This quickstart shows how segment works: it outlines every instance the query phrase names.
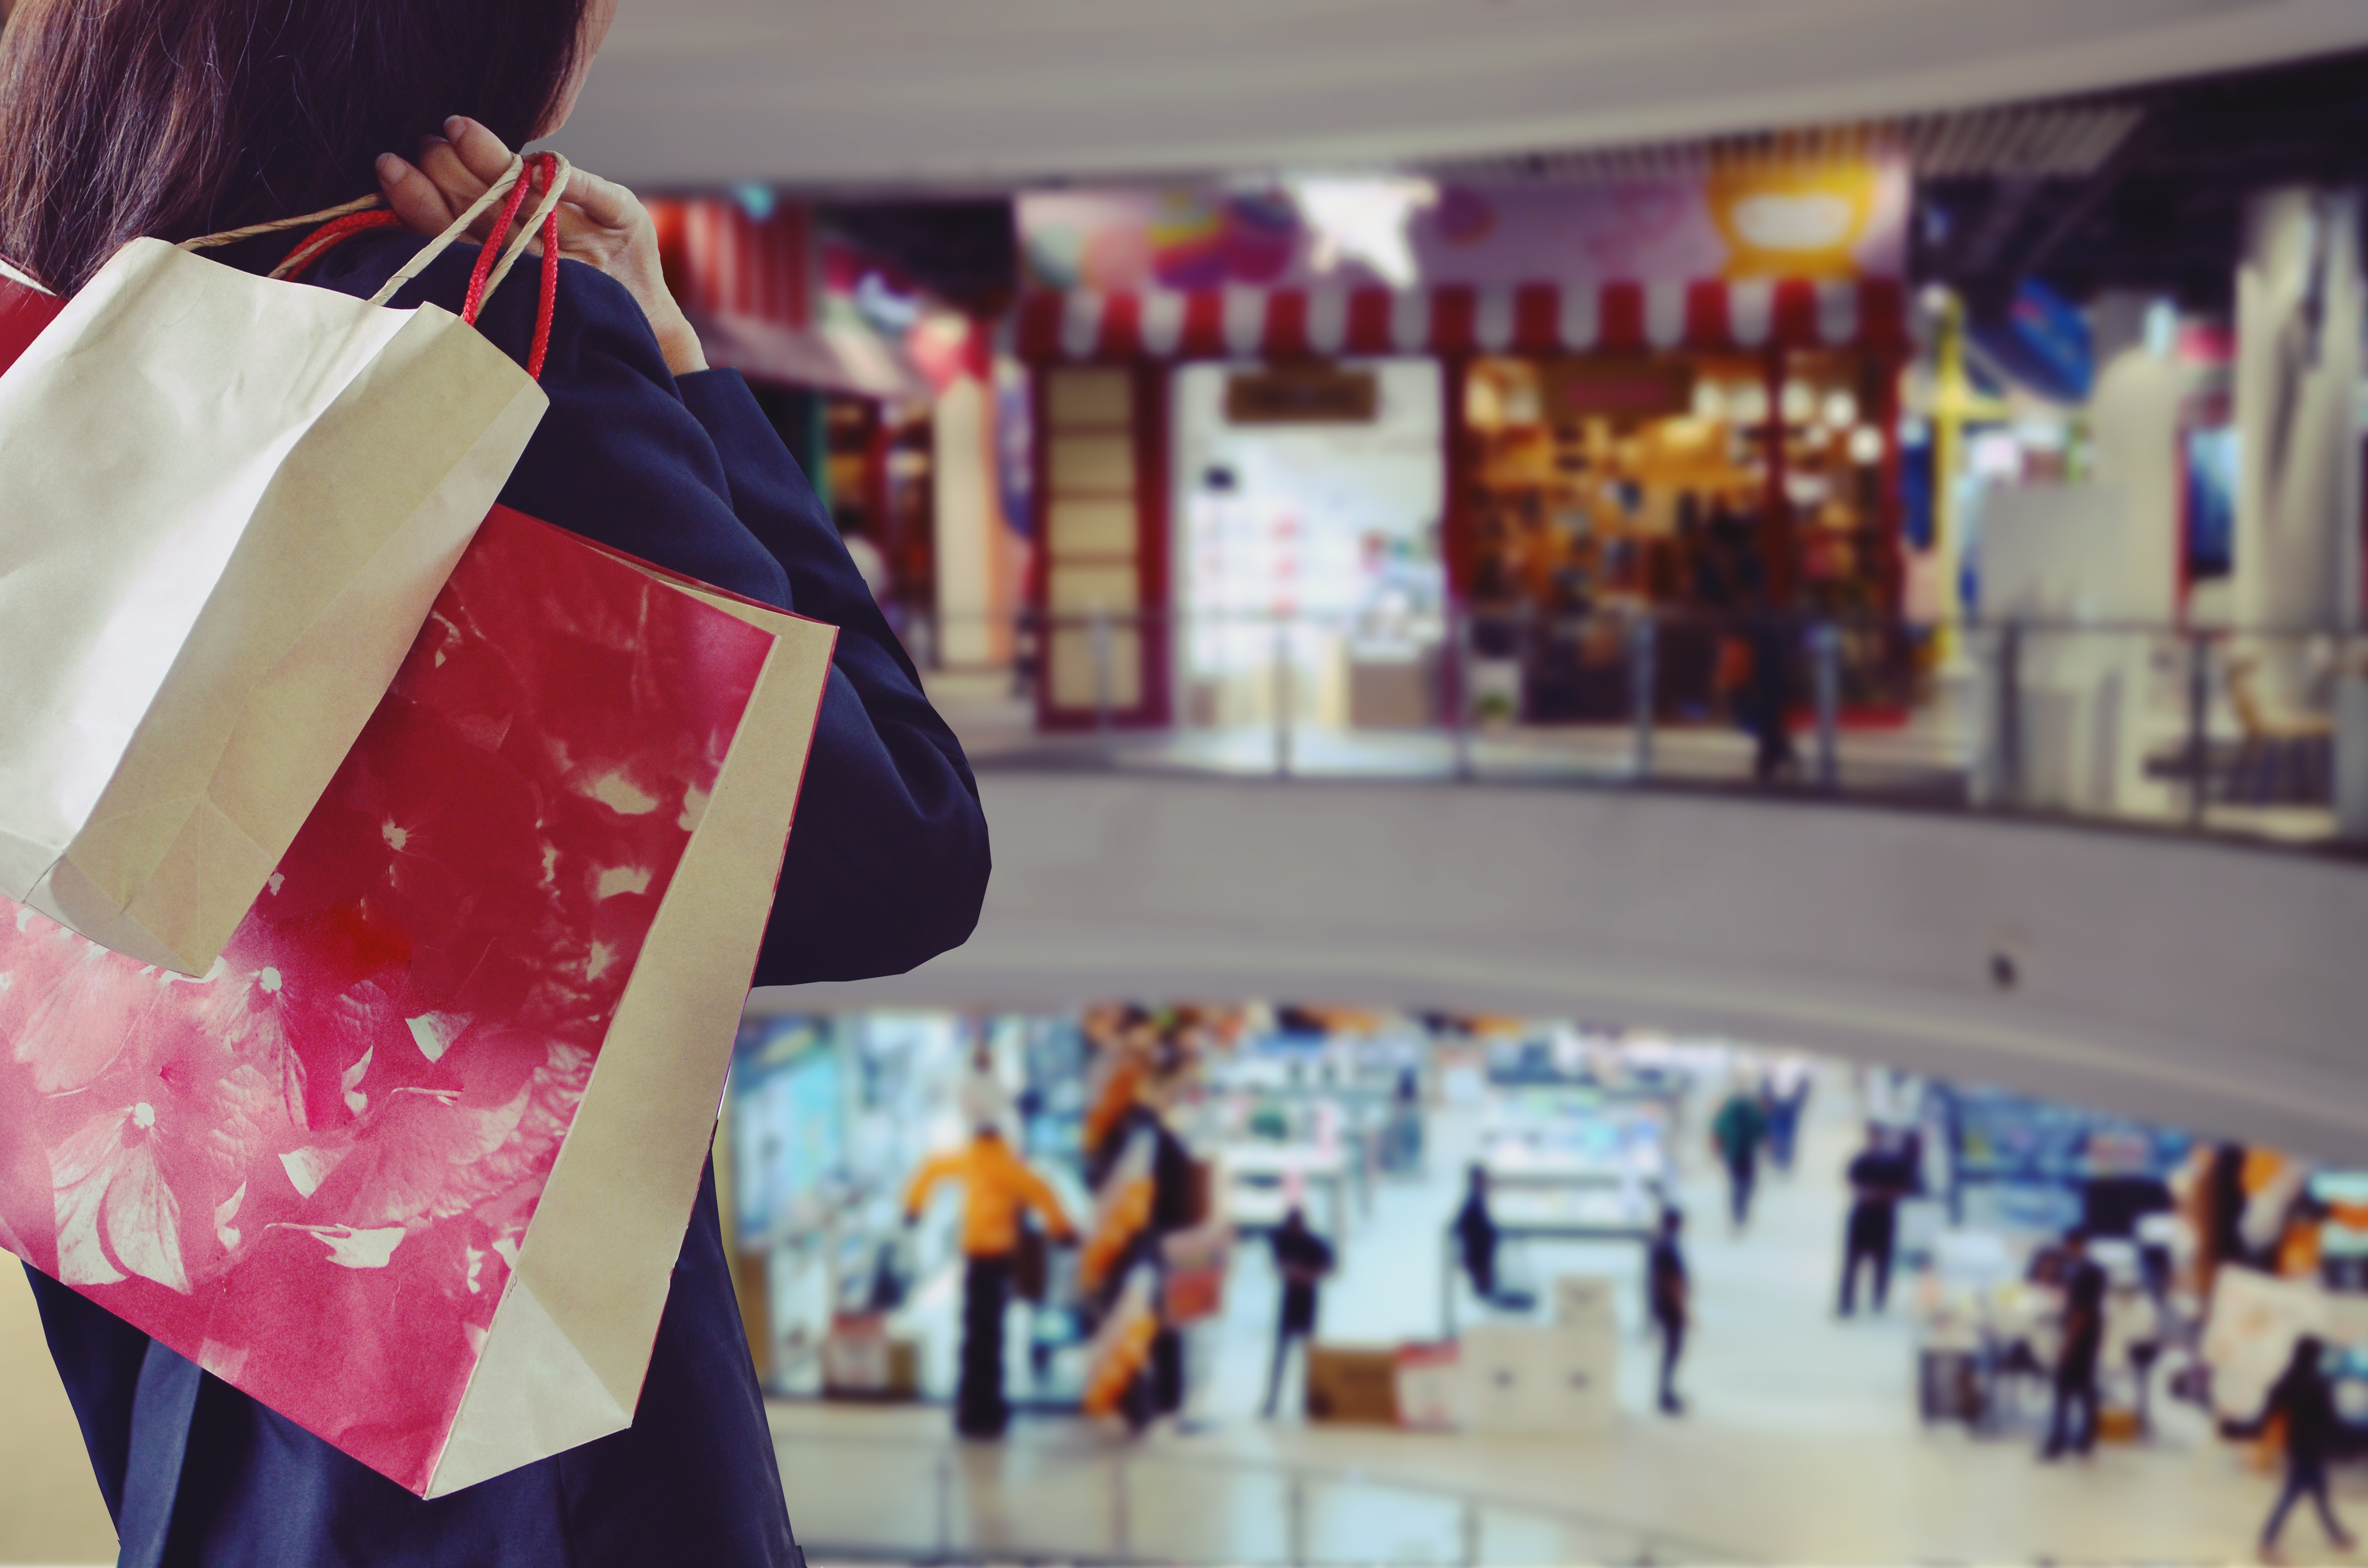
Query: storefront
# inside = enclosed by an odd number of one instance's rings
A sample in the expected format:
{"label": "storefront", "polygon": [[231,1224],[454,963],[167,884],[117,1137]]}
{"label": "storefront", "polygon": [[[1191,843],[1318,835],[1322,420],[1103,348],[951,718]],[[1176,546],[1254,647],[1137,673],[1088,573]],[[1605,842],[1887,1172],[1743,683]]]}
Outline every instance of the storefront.
{"label": "storefront", "polygon": [[[1029,285],[1019,312],[1017,347],[1035,372],[1041,556],[1031,602],[1051,619],[1039,709],[1046,724],[1171,722],[1204,702],[1192,577],[1208,552],[1190,509],[1239,467],[1187,460],[1196,409],[1223,401],[1235,446],[1264,425],[1295,433],[1387,423],[1390,398],[1361,404],[1355,382],[1424,364],[1437,385],[1436,541],[1395,540],[1409,525],[1370,507],[1383,555],[1438,562],[1450,604],[1496,620],[1600,615],[1717,618],[1756,609],[1873,622],[1896,611],[1901,586],[1897,389],[1907,349],[1903,284],[1907,171],[1893,164],[1766,161],[1656,184],[1442,186],[1417,180],[1315,181],[1262,192],[1064,192],[1021,198],[1019,219]],[[1371,550],[1327,568],[1325,547],[1302,551],[1292,592],[1267,594],[1269,616],[1354,615],[1363,585],[1322,580],[1327,570],[1370,573]],[[1558,693],[1534,679],[1523,710],[1539,720],[1598,717],[1581,681]],[[1845,667],[1879,667],[1894,653],[1871,628]],[[1296,377],[1306,390],[1295,401],[1273,382]],[[1663,704],[1681,715],[1686,694],[1672,687]]]}
{"label": "storefront", "polygon": [[1026,542],[1008,528],[996,478],[997,429],[991,327],[942,302],[888,262],[830,233],[824,216],[804,203],[713,198],[651,202],[668,283],[697,329],[711,363],[740,369],[810,479],[895,629],[925,663],[1008,663],[1012,652],[1008,626]]}

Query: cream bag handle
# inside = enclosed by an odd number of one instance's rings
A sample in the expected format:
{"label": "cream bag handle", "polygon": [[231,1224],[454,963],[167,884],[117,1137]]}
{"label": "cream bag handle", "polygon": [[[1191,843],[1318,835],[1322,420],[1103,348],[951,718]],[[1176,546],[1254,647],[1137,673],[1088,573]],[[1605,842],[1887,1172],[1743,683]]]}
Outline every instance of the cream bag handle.
{"label": "cream bag handle", "polygon": [[[495,202],[508,195],[527,175],[527,159],[514,153],[507,168],[469,208],[382,285],[368,302],[381,306],[429,265]],[[564,156],[550,153],[552,168],[549,187],[530,220],[509,243],[477,302],[489,296],[555,210],[566,186],[570,166]]]}
{"label": "cream bag handle", "polygon": [[[528,172],[526,156],[514,153],[507,168],[467,209],[382,285],[368,302],[381,306],[453,244],[495,203],[508,196]],[[270,221],[180,242],[177,248],[188,251],[212,248],[268,233],[329,221],[378,207],[382,198],[371,195],[308,215]],[[551,153],[553,173],[533,216],[508,244],[479,297],[479,304],[493,292],[555,209],[564,190],[571,166],[564,155]]]}

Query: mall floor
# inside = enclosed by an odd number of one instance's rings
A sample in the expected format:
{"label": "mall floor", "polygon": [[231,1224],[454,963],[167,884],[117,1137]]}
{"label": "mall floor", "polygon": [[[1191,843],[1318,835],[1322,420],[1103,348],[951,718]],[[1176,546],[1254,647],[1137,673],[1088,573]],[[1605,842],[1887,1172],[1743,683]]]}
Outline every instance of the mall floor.
{"label": "mall floor", "polygon": [[[1689,1410],[1674,1420],[1653,1412],[1650,1341],[1632,1318],[1622,1337],[1622,1425],[1601,1439],[1494,1439],[1304,1424],[1295,1414],[1260,1420],[1275,1285],[1257,1248],[1240,1255],[1222,1324],[1195,1343],[1197,1383],[1187,1420],[1133,1441],[1078,1420],[1023,1419],[1001,1446],[953,1443],[943,1409],[777,1404],[773,1417],[793,1519],[820,1559],[842,1552],[1225,1562],[2217,1562],[2246,1560],[2273,1483],[2188,1410],[2157,1399],[2157,1432],[2143,1444],[2104,1446],[2091,1460],[2043,1466],[2034,1455],[2044,1403],[2033,1389],[2022,1420],[1988,1437],[1920,1425],[1915,1410],[1913,1331],[1897,1299],[1888,1317],[1837,1321],[1831,1298],[1855,1112],[1846,1078],[1823,1084],[1794,1176],[1767,1181],[1748,1230],[1735,1234],[1723,1215],[1723,1186],[1707,1158],[1688,1157],[1681,1181],[1697,1292],[1698,1331],[1680,1376]],[[1324,1299],[1326,1337],[1383,1343],[1435,1331],[1439,1228],[1454,1200],[1458,1130],[1435,1127],[1429,1179],[1383,1185],[1346,1234],[1343,1270]],[[1635,1269],[1628,1251],[1570,1248],[1525,1260],[1541,1285],[1559,1272]],[[2311,1518],[2297,1515],[2285,1540],[2293,1562],[2334,1562]],[[2338,1475],[2338,1508],[2368,1520],[2368,1473]]]}
{"label": "mall floor", "polygon": [[[2151,1442],[2104,1448],[2089,1461],[2042,1466],[2029,1424],[1988,1438],[1919,1425],[1913,1407],[1913,1334],[1896,1301],[1889,1318],[1836,1322],[1830,1297],[1854,1108],[1844,1078],[1822,1083],[1795,1175],[1767,1181],[1748,1230],[1734,1235],[1721,1214],[1722,1187],[1692,1133],[1679,1190],[1690,1215],[1700,1324],[1680,1378],[1690,1409],[1675,1420],[1652,1412],[1650,1342],[1632,1320],[1622,1341],[1622,1415],[1616,1434],[1595,1439],[1491,1439],[1304,1424],[1289,1405],[1281,1420],[1259,1419],[1275,1285],[1258,1249],[1241,1253],[1222,1321],[1193,1346],[1198,1376],[1189,1421],[1134,1439],[1077,1419],[1024,1418],[1003,1444],[956,1444],[944,1408],[776,1403],[772,1417],[792,1516],[817,1561],[966,1555],[1044,1561],[1522,1562],[2221,1562],[2245,1560],[2272,1483],[2186,1411],[2169,1405]],[[0,1563],[98,1563],[113,1547],[18,1276],[0,1280]],[[1379,1343],[1433,1333],[1438,1318],[1438,1229],[1452,1204],[1463,1134],[1452,1118],[1434,1127],[1427,1179],[1379,1185],[1369,1212],[1354,1212],[1323,1312],[1326,1337]],[[1518,1265],[1542,1284],[1559,1272],[1634,1269],[1624,1249],[1536,1251]],[[2308,1517],[2296,1517],[2286,1541],[2295,1562],[2333,1562]],[[2368,1473],[2337,1478],[2338,1508],[2368,1521]]]}

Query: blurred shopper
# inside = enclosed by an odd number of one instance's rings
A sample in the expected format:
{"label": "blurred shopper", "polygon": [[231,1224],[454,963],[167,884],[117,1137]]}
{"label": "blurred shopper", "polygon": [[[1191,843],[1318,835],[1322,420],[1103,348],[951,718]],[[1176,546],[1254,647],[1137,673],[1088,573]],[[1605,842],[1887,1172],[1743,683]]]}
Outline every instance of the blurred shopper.
{"label": "blurred shopper", "polygon": [[1846,1176],[1853,1197],[1846,1225],[1845,1254],[1841,1275],[1839,1311],[1845,1319],[1855,1314],[1857,1277],[1862,1265],[1873,1269],[1872,1298],[1873,1311],[1879,1313],[1885,1310],[1896,1246],[1897,1205],[1910,1188],[1904,1154],[1882,1128],[1869,1127],[1862,1150],[1850,1162]]}
{"label": "blurred shopper", "polygon": [[1075,1233],[1053,1193],[1007,1144],[994,1122],[980,1124],[969,1147],[933,1157],[917,1168],[905,1196],[905,1222],[916,1223],[938,1184],[952,1179],[964,1187],[963,1249],[965,1259],[963,1324],[956,1417],[957,1429],[967,1437],[1000,1437],[1009,1419],[1004,1390],[1004,1331],[1024,1210],[1037,1212],[1054,1240],[1070,1240]]}
{"label": "blurred shopper", "polygon": [[2304,1335],[2296,1338],[2288,1368],[2270,1391],[2253,1429],[2263,1429],[2275,1418],[2283,1421],[2286,1470],[2283,1486],[2263,1527],[2259,1548],[2263,1562],[2283,1561],[2278,1543],[2285,1520],[2295,1504],[2306,1495],[2312,1500],[2329,1542],[2340,1551],[2350,1552],[2355,1543],[2332,1511],[2327,1470],[2343,1426],[2323,1366],[2325,1346],[2316,1335]]}
{"label": "blurred shopper", "polygon": [[1670,1206],[1663,1210],[1659,1229],[1647,1256],[1648,1308],[1663,1341],[1657,1400],[1663,1414],[1682,1415],[1683,1402],[1675,1391],[1675,1373],[1683,1350],[1691,1311],[1690,1278],[1680,1244],[1683,1211]]}
{"label": "blurred shopper", "polygon": [[1739,1231],[1748,1221],[1756,1183],[1759,1154],[1767,1134],[1767,1117],[1758,1092],[1738,1083],[1732,1090],[1712,1121],[1712,1142],[1728,1176],[1731,1222]]}
{"label": "blurred shopper", "polygon": [[1282,1282],[1278,1328],[1263,1415],[1275,1416],[1288,1351],[1294,1341],[1311,1338],[1317,1325],[1319,1284],[1336,1267],[1335,1252],[1329,1244],[1308,1226],[1302,1207],[1293,1203],[1270,1240],[1275,1265]]}
{"label": "blurred shopper", "polygon": [[[2068,1450],[2085,1457],[2093,1449],[2098,1422],[2098,1376],[2104,1333],[2103,1311],[2107,1282],[2103,1269],[2088,1255],[2086,1235],[2076,1230],[2065,1237],[2061,1279],[2064,1302],[2061,1346],[2055,1371],[2049,1434],[2041,1458],[2052,1461]],[[2075,1406],[2078,1412],[2078,1434],[2069,1429]]]}
{"label": "blurred shopper", "polygon": [[1460,1244],[1463,1266],[1474,1294],[1485,1302],[1494,1302],[1497,1293],[1497,1230],[1488,1207],[1488,1175],[1482,1165],[1475,1164],[1469,1167],[1466,1197],[1453,1225]]}
{"label": "blurred shopper", "polygon": [[1776,1167],[1789,1175],[1793,1166],[1800,1127],[1811,1092],[1811,1078],[1807,1066],[1799,1058],[1789,1055],[1779,1059],[1770,1075],[1767,1098],[1770,1158]]}
{"label": "blurred shopper", "polygon": [[1420,1083],[1417,1069],[1408,1065],[1400,1069],[1394,1089],[1389,1117],[1387,1141],[1390,1153],[1383,1168],[1395,1172],[1410,1172],[1418,1168],[1422,1161],[1423,1120]]}
{"label": "blurred shopper", "polygon": [[1749,673],[1736,703],[1739,723],[1755,740],[1754,779],[1761,785],[1771,784],[1794,769],[1797,761],[1790,734],[1790,714],[1793,698],[1792,630],[1786,617],[1772,608],[1761,608],[1748,621],[1743,634],[1749,649]]}

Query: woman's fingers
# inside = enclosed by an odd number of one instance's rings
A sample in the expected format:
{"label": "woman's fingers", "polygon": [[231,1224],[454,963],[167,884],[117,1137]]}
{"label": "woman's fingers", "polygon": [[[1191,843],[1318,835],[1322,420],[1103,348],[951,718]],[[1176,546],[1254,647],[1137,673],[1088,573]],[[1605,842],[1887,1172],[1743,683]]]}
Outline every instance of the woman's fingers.
{"label": "woman's fingers", "polygon": [[632,229],[640,221],[642,210],[638,199],[626,187],[579,169],[570,169],[566,204],[575,207],[591,224],[603,229]]}
{"label": "woman's fingers", "polygon": [[449,141],[431,138],[422,143],[416,161],[422,173],[437,185],[456,214],[482,195],[491,181],[478,176]]}
{"label": "woman's fingers", "polygon": [[444,128],[446,142],[452,149],[458,160],[477,181],[479,193],[507,172],[514,153],[495,134],[481,124],[465,117],[456,116],[447,119]]}
{"label": "woman's fingers", "polygon": [[449,226],[456,212],[438,186],[417,168],[393,153],[384,153],[376,162],[376,171],[388,205],[412,232],[427,236],[434,236]]}

